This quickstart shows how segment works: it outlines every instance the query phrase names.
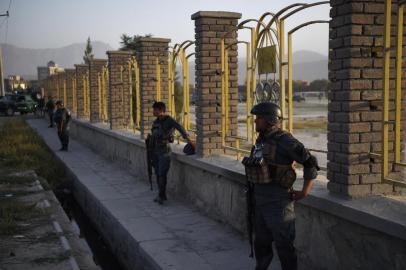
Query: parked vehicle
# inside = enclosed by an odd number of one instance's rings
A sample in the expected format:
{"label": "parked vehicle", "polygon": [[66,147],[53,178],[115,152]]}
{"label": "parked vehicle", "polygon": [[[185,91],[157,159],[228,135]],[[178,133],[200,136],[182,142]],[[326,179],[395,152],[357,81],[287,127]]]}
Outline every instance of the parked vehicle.
{"label": "parked vehicle", "polygon": [[0,99],[0,112],[10,116],[14,115],[15,111],[17,111],[16,104],[15,106],[16,95],[5,95],[7,96],[2,96]]}
{"label": "parked vehicle", "polygon": [[16,101],[16,105],[17,111],[18,111],[22,114],[35,112],[38,105],[38,103],[32,99],[31,95],[17,95]]}
{"label": "parked vehicle", "polygon": [[30,95],[26,94],[19,94],[15,95],[8,95],[1,97],[0,102],[0,112],[10,116],[14,115],[15,112],[19,112],[22,114],[28,113],[35,112],[36,109],[38,105],[36,101],[34,101]]}

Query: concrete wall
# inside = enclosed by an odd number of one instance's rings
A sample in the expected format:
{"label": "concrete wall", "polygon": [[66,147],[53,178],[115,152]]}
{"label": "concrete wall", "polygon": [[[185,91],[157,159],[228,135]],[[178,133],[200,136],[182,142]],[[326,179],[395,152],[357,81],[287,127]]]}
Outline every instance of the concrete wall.
{"label": "concrete wall", "polygon": [[[301,264],[301,269],[406,269],[406,203],[379,196],[371,196],[363,199],[349,200],[331,195],[326,188],[326,181],[317,181],[311,196],[297,204],[297,234],[296,243]],[[199,158],[195,156],[185,156],[179,151],[181,147],[173,145],[172,163],[168,181],[169,197],[175,197],[179,200],[184,200],[196,206],[203,212],[212,218],[229,225],[242,233],[245,232],[245,209],[244,178],[241,165],[236,161],[225,157],[213,158]],[[146,175],[144,142],[138,136],[126,131],[109,130],[107,126],[89,124],[88,122],[74,120],[72,127],[72,136],[87,145],[100,154],[112,160],[117,161],[138,175]],[[100,217],[90,217],[99,221]],[[300,179],[297,184],[302,185]]]}

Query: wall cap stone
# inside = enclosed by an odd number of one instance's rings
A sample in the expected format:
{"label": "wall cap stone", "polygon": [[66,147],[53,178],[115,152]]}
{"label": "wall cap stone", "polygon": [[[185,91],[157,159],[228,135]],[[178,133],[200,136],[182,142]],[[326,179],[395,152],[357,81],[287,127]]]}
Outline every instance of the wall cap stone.
{"label": "wall cap stone", "polygon": [[162,38],[146,37],[142,37],[137,40],[137,44],[139,42],[150,42],[163,43],[167,43],[171,42],[171,39],[167,38]]}
{"label": "wall cap stone", "polygon": [[75,64],[74,66],[77,68],[85,68],[86,67],[87,69],[88,65],[86,64]]}
{"label": "wall cap stone", "polygon": [[106,51],[106,54],[109,55],[130,55],[134,53],[131,51],[116,50],[114,51]]}
{"label": "wall cap stone", "polygon": [[89,60],[89,63],[104,63],[108,61],[108,59],[93,59]]}
{"label": "wall cap stone", "polygon": [[191,19],[194,20],[205,17],[216,18],[225,18],[236,19],[240,19],[242,15],[241,13],[234,12],[216,11],[199,11],[191,15]]}

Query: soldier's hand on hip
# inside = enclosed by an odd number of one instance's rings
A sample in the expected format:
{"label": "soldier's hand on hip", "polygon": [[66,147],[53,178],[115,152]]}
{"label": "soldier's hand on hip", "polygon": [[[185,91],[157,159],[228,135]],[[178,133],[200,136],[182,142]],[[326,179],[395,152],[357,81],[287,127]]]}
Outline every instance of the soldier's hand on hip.
{"label": "soldier's hand on hip", "polygon": [[295,190],[291,192],[291,199],[295,201],[301,200],[302,199],[306,197],[308,195],[305,192],[301,191],[295,191]]}

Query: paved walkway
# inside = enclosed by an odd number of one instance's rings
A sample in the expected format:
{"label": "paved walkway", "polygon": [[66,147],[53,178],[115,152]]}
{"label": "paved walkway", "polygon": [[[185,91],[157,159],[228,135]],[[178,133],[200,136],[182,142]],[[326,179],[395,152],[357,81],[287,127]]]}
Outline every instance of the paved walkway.
{"label": "paved walkway", "polygon": [[[233,230],[205,216],[192,206],[169,200],[166,205],[160,206],[152,201],[155,193],[151,192],[146,182],[124,170],[120,166],[109,161],[96,154],[86,147],[71,139],[69,152],[59,152],[60,145],[55,130],[47,127],[47,122],[40,119],[27,120],[31,126],[42,136],[48,145],[65,164],[88,189],[121,224],[137,242],[142,251],[152,260],[157,269],[189,269],[197,270],[216,269],[239,270],[254,269],[254,261],[248,257],[249,251],[249,243]],[[274,261],[270,269],[280,269],[278,261]]]}

